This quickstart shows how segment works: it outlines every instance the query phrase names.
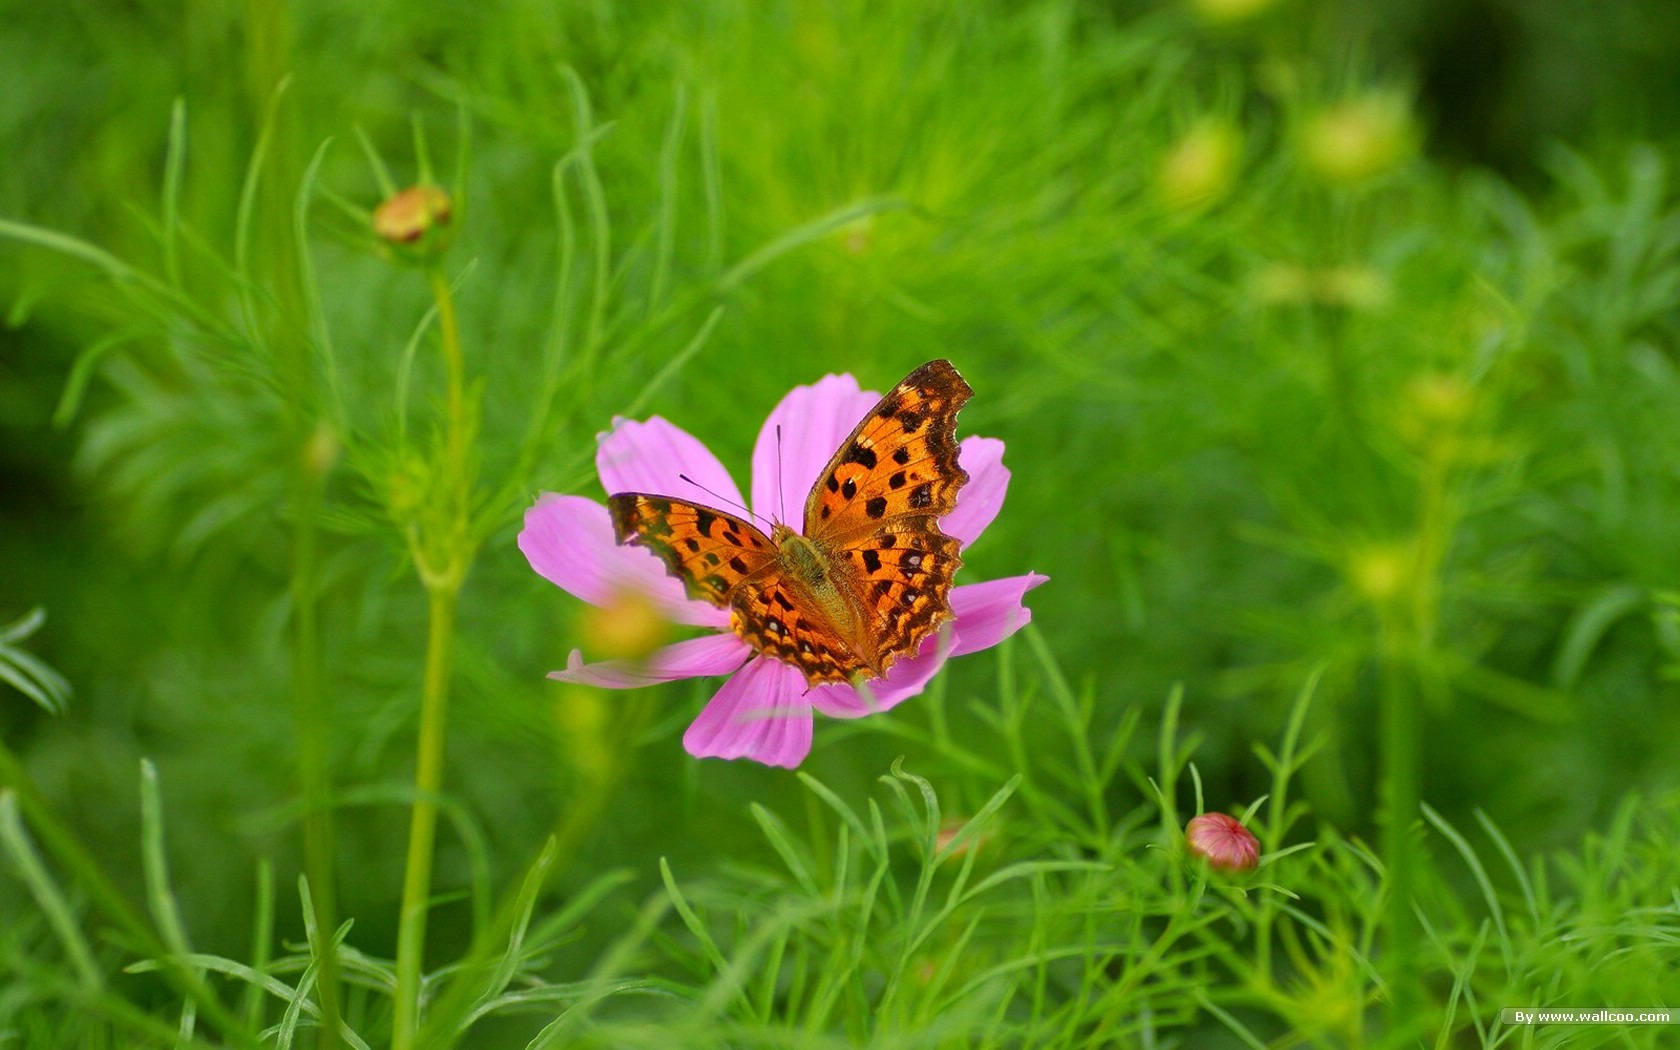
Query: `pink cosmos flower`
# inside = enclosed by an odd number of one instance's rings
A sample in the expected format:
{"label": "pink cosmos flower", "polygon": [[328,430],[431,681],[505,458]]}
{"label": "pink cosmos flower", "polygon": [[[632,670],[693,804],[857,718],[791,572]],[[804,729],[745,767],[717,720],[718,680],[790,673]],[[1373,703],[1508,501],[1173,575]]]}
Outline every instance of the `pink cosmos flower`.
{"label": "pink cosmos flower", "polygon": [[1250,871],[1258,865],[1259,843],[1253,833],[1235,818],[1223,813],[1210,813],[1197,816],[1188,822],[1185,832],[1186,841],[1191,855],[1204,857],[1213,868],[1231,872]]}
{"label": "pink cosmos flower", "polygon": [[[953,587],[949,597],[955,619],[928,637],[917,654],[898,659],[883,677],[869,681],[862,690],[845,683],[810,687],[799,670],[782,660],[759,655],[730,629],[729,610],[689,597],[656,554],[642,546],[619,546],[606,506],[585,497],[544,493],[527,513],[518,543],[534,570],[572,595],[602,607],[631,590],[651,600],[673,622],[713,629],[711,633],[663,647],[644,662],[607,661],[590,664],[574,649],[565,670],[550,673],[551,678],[609,688],[632,688],[697,676],[731,675],[684,735],[684,746],[694,757],[745,758],[792,769],[810,753],[814,708],[832,717],[855,718],[886,710],[920,693],[948,658],[995,646],[1032,619],[1022,597],[1048,578],[1034,573]],[[881,397],[861,389],[851,375],[828,375],[813,385],[796,387],[771,411],[754,449],[751,507],[761,521],[781,517],[783,505],[799,507],[837,447]],[[641,422],[620,419],[599,440],[596,468],[607,493],[634,491],[664,494],[712,506],[747,505],[726,469],[698,440],[660,417]],[[971,435],[960,443],[960,463],[970,476],[940,528],[967,547],[990,524],[1001,508],[1011,473],[1002,465],[1003,441]]]}

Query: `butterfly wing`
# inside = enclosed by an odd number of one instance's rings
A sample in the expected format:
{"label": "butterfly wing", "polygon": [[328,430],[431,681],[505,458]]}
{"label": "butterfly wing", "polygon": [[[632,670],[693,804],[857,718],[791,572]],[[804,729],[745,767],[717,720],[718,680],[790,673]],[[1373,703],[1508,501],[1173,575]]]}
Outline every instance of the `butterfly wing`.
{"label": "butterfly wing", "polygon": [[792,664],[802,672],[811,686],[849,681],[865,660],[838,633],[818,602],[790,574],[768,573],[745,582],[735,593],[732,625],[738,634],[759,652]]}
{"label": "butterfly wing", "polygon": [[949,592],[960,561],[958,541],[940,531],[937,520],[955,507],[957,494],[969,477],[959,464],[955,417],[973,391],[948,361],[936,360],[913,371],[880,401],[843,442],[813,488],[805,507],[805,534],[848,573],[863,622],[853,645],[869,650],[861,653],[863,663],[880,674],[899,656],[916,652],[927,635],[951,617]]}
{"label": "butterfly wing", "polygon": [[627,493],[610,496],[608,503],[619,544],[632,542],[650,549],[663,560],[669,573],[682,581],[690,597],[728,608],[737,583],[776,562],[777,552],[770,539],[748,522],[718,510],[669,497],[640,493]]}

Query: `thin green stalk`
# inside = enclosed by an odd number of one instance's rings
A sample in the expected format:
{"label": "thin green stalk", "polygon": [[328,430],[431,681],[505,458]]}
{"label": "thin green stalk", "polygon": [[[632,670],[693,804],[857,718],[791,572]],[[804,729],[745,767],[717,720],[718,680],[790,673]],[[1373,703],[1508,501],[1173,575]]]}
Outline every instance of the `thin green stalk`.
{"label": "thin green stalk", "polygon": [[[294,714],[299,742],[299,772],[304,802],[302,825],[305,870],[312,888],[313,916],[317,928],[331,930],[337,927],[331,792],[326,755],[327,715],[323,701],[320,659],[321,644],[317,616],[318,578],[317,525],[325,466],[318,446],[322,430],[306,441],[295,483],[296,514],[293,533],[291,594],[293,613],[292,639]],[[339,1046],[339,988],[337,958],[330,951],[317,960],[318,997],[322,1014],[321,1045],[325,1050]]]}
{"label": "thin green stalk", "polygon": [[1410,669],[1400,651],[1404,643],[1397,636],[1399,629],[1390,623],[1384,626],[1385,667],[1380,701],[1382,733],[1383,850],[1387,881],[1385,925],[1388,933],[1388,962],[1385,975],[1390,995],[1390,1036],[1397,1036],[1416,1022],[1415,1003],[1416,933],[1412,911],[1414,880],[1410,834],[1412,817],[1419,809],[1418,696],[1409,686]]}
{"label": "thin green stalk", "polygon": [[397,982],[392,1046],[398,1050],[412,1048],[418,1027],[421,972],[430,894],[430,882],[437,817],[436,797],[441,787],[449,676],[454,627],[455,591],[433,586],[429,590],[429,629],[415,781],[416,797],[411,814],[410,832],[399,924],[396,966]]}
{"label": "thin green stalk", "polygon": [[[1291,779],[1304,760],[1298,757],[1299,740],[1307,710],[1325,670],[1325,665],[1321,664],[1312,671],[1293,704],[1276,760],[1264,842],[1274,850],[1281,849],[1291,823],[1289,813]],[[1272,933],[1281,901],[1277,894],[1263,893],[1258,896],[1255,919],[1255,974],[1262,991],[1272,987]]]}
{"label": "thin green stalk", "polygon": [[1385,920],[1388,936],[1389,1037],[1399,1046],[1414,1036],[1418,1017],[1416,984],[1418,932],[1414,915],[1415,871],[1411,826],[1420,809],[1420,726],[1429,689],[1422,677],[1426,656],[1434,645],[1439,612],[1439,575],[1452,530],[1453,515],[1449,495],[1452,463],[1440,447],[1427,451],[1419,482],[1418,530],[1404,603],[1392,606],[1383,614],[1381,648],[1383,665],[1380,719],[1382,730],[1383,853],[1388,885]]}
{"label": "thin green stalk", "polygon": [[437,500],[426,506],[418,535],[413,535],[413,555],[429,599],[428,637],[416,761],[415,790],[399,922],[396,963],[397,980],[392,1039],[394,1050],[411,1050],[419,1033],[421,980],[438,809],[437,800],[442,784],[447,708],[457,597],[473,554],[467,526],[472,479],[468,464],[470,425],[467,406],[464,362],[452,294],[441,268],[433,267],[427,276],[438,307],[441,352],[444,358],[447,383],[445,433]]}
{"label": "thin green stalk", "polygon": [[[451,499],[447,512],[459,520],[453,524],[464,524],[465,498],[470,486],[466,473],[466,455],[468,436],[464,364],[450,283],[440,267],[432,267],[427,277],[438,309],[440,344],[446,366],[446,401],[445,490]],[[445,554],[446,563],[454,563],[462,552],[450,551]],[[460,535],[449,529],[449,540],[456,540]]]}

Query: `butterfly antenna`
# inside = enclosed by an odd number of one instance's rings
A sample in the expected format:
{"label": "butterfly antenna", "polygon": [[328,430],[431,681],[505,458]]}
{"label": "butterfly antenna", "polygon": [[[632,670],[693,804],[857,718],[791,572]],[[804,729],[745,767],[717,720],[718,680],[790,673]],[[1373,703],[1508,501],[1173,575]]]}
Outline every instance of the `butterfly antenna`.
{"label": "butterfly antenna", "polygon": [[678,473],[679,479],[697,488],[711,496],[722,505],[740,510],[749,520],[757,520],[757,516],[753,514],[751,510],[740,503],[706,486],[701,484],[685,474]]}
{"label": "butterfly antenna", "polygon": [[776,472],[775,476],[777,493],[776,497],[779,519],[784,522],[788,521],[785,505],[785,491],[782,481],[782,430],[781,425],[777,424],[775,430],[777,446]]}

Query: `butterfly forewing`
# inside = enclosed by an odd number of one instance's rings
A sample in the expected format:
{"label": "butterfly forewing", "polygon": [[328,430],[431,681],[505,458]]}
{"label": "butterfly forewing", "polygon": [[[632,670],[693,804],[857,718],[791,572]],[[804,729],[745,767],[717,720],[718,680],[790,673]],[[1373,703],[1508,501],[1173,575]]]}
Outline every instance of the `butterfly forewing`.
{"label": "butterfly forewing", "polygon": [[948,361],[937,360],[915,370],[881,400],[842,443],[819,478],[806,503],[804,534],[828,545],[844,545],[852,536],[873,533],[905,515],[935,520],[953,510],[958,492],[968,477],[959,465],[955,425],[956,414],[973,392]]}
{"label": "butterfly forewing", "polygon": [[778,554],[770,539],[750,523],[721,511],[669,497],[639,493],[611,495],[609,505],[618,543],[634,542],[651,550],[664,561],[670,574],[682,580],[689,596],[727,607],[737,582],[775,562]]}
{"label": "butterfly forewing", "polygon": [[870,672],[881,675],[901,656],[915,654],[929,634],[952,616],[948,599],[955,571],[960,565],[959,542],[939,531],[937,520],[951,511],[968,474],[959,466],[955,416],[973,392],[949,362],[936,360],[916,369],[880,400],[839,447],[813,489],[806,505],[805,534],[828,553],[849,581],[865,622],[855,644],[861,661]]}

